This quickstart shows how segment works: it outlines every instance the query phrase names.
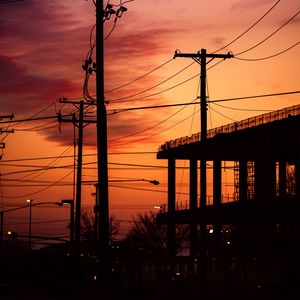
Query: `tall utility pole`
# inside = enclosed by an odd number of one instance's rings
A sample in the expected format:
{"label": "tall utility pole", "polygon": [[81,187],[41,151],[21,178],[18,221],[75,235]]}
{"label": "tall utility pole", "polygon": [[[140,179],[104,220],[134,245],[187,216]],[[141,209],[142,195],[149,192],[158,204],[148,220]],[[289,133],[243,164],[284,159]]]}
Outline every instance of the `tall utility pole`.
{"label": "tall utility pole", "polygon": [[[8,119],[12,120],[14,117],[14,115],[12,114],[10,115],[0,115],[0,121],[2,121],[4,119]],[[14,130],[12,129],[4,129],[0,128],[0,136],[3,133],[14,133]],[[4,149],[5,147],[5,143],[1,141],[0,144],[0,149]],[[0,155],[0,160],[2,159],[2,155]]]}
{"label": "tall utility pole", "polygon": [[[211,60],[217,58],[225,59],[233,57],[233,55],[229,53],[225,54],[207,54],[206,49],[200,49],[202,50],[194,54],[190,53],[179,53],[175,52],[174,58],[179,57],[185,57],[194,59],[200,66],[201,70],[200,75],[200,121],[201,143],[205,143],[207,139],[207,107],[206,84],[206,72],[207,58],[211,58]],[[206,290],[206,223],[200,223],[200,236],[202,245],[202,250],[200,254],[200,261],[201,265],[200,280],[201,289],[205,298]],[[207,182],[206,161],[201,159],[200,164],[200,207],[206,207]],[[193,223],[189,225],[192,226],[193,232],[197,232],[197,225]],[[192,238],[196,239],[196,236]]]}
{"label": "tall utility pole", "polygon": [[75,207],[76,205],[75,216],[75,254],[78,259],[80,255],[81,224],[81,202],[82,180],[82,166],[83,144],[83,131],[84,127],[90,123],[96,123],[96,121],[90,120],[84,120],[84,105],[90,105],[90,103],[86,103],[82,100],[78,102],[79,101],[74,101],[60,100],[60,103],[65,103],[72,104],[77,106],[79,102],[79,117],[78,121],[73,113],[72,119],[65,119],[58,115],[58,122],[71,122],[78,127],[78,146],[77,169],[76,192],[76,200]]}
{"label": "tall utility pole", "polygon": [[[207,107],[206,84],[206,72],[207,58],[211,58],[211,60],[217,58],[225,59],[234,57],[231,53],[223,54],[215,54],[217,53],[207,54],[206,49],[202,49],[196,53],[181,53],[175,52],[174,58],[179,57],[193,58],[198,64],[200,64],[201,69],[200,76],[200,109],[201,113],[200,118],[200,122],[201,142],[205,143],[207,136]],[[206,181],[207,183],[206,176],[206,161],[201,159],[200,164],[200,206],[206,206]]]}
{"label": "tall utility pole", "polygon": [[104,16],[103,5],[103,0],[96,0],[96,61],[97,65],[96,80],[97,110],[97,149],[98,171],[98,181],[99,211],[98,215],[99,217],[98,224],[99,228],[98,230],[99,238],[98,236],[99,246],[99,255],[102,272],[106,272],[109,255],[109,216],[108,181],[108,162],[107,129],[107,114],[104,96],[104,41],[103,20]]}

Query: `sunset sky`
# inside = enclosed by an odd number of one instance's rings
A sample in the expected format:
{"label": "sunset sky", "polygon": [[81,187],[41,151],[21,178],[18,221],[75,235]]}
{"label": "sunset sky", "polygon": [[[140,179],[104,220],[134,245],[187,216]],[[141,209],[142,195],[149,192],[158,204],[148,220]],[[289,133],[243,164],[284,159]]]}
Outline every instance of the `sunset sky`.
{"label": "sunset sky", "polygon": [[[300,0],[273,0],[181,1],[135,0],[123,1],[127,11],[114,23],[114,16],[105,22],[105,87],[108,113],[109,177],[111,187],[109,191],[110,212],[122,221],[121,235],[128,227],[132,216],[146,211],[167,201],[167,183],[166,162],[155,159],[158,147],[166,141],[199,132],[199,105],[136,110],[114,113],[120,109],[190,102],[199,97],[199,65],[190,58],[172,58],[176,49],[184,53],[195,53],[204,47],[210,53],[222,48],[218,53],[232,52],[237,57],[221,61],[216,59],[207,64],[208,100],[212,100],[296,91],[300,90]],[[12,2],[1,0],[0,5],[0,111],[2,116],[13,114],[15,123],[1,125],[2,129],[15,129],[14,133],[0,135],[6,146],[0,166],[1,177],[0,205],[5,209],[24,204],[28,198],[41,202],[48,201],[53,202],[73,198],[73,150],[74,130],[72,123],[58,123],[55,117],[60,110],[63,115],[75,110],[75,106],[59,104],[59,98],[82,99],[84,73],[82,65],[94,40],[95,8],[92,0],[52,1],[27,0]],[[208,113],[208,129],[267,112],[298,104],[300,94],[251,99],[209,104]],[[58,235],[66,231],[65,227],[69,212],[67,208],[45,206],[33,210],[35,225],[33,233],[49,232]],[[84,162],[83,181],[96,181],[96,147],[95,124],[89,124],[84,130]],[[5,229],[11,228],[23,234],[27,234],[28,209],[6,214]],[[178,169],[177,176],[178,201],[187,201],[187,170]],[[83,188],[83,207],[91,208],[94,203],[94,183],[86,183]],[[146,182],[125,182],[132,179],[160,180],[160,185],[154,186]],[[94,76],[91,76],[89,93],[95,95]],[[87,112],[88,117],[94,115],[95,108],[91,107]],[[39,117],[54,117],[50,119],[29,121]],[[111,4],[119,5],[120,1],[110,1]],[[181,166],[188,167],[188,163],[182,162]]]}

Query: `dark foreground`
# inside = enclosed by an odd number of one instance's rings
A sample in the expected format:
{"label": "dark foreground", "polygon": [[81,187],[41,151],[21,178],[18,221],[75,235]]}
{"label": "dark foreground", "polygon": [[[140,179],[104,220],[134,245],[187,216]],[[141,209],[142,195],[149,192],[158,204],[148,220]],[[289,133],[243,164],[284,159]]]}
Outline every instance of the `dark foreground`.
{"label": "dark foreground", "polygon": [[[185,257],[179,257],[172,260],[153,260],[136,258],[132,260],[123,261],[115,260],[110,266],[110,273],[104,280],[98,273],[98,264],[96,259],[92,257],[81,257],[80,271],[79,273],[76,262],[73,258],[64,255],[36,253],[32,254],[6,254],[1,256],[1,270],[0,299],[47,299],[51,300],[70,299],[76,300],[81,299],[87,300],[92,299],[121,299],[128,300],[143,299],[148,300],[159,299],[190,299],[208,300],[221,299],[269,299],[296,300],[300,298],[298,262],[272,258],[267,261],[253,257],[243,261],[233,257],[226,261],[215,258],[207,259],[206,266],[197,259],[192,259]],[[205,275],[200,269],[206,268]]]}

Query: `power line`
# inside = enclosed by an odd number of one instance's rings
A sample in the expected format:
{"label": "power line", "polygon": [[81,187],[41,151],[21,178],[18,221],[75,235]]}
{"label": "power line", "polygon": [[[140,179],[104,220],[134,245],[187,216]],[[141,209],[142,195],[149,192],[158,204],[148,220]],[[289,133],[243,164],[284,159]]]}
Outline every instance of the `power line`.
{"label": "power line", "polygon": [[[147,99],[147,98],[158,95],[167,91],[171,90],[188,82],[199,76],[199,73],[175,85],[158,92],[147,95],[142,97],[130,99],[122,101],[119,101],[120,102],[130,102],[134,101]],[[115,101],[114,103],[118,103],[118,101]]]}
{"label": "power line", "polygon": [[41,114],[47,110],[51,107],[54,106],[55,108],[55,104],[59,101],[57,100],[54,101],[48,105],[47,106],[36,113],[34,114],[30,117],[25,120],[16,120],[16,123],[18,123],[14,126],[16,126],[28,120],[34,119],[37,115]]}
{"label": "power line", "polygon": [[[122,101],[116,101],[112,103],[125,102],[130,102],[139,100],[143,100],[150,97],[155,96],[173,89],[178,87],[198,77],[199,77],[200,73],[197,73],[197,74],[179,83],[172,86],[161,91],[144,96],[139,98],[135,98]],[[210,70],[216,66],[224,61],[225,60],[221,60],[210,67],[206,69],[208,70],[206,71]]]}
{"label": "power line", "polygon": [[300,44],[300,41],[298,41],[298,42],[289,47],[288,48],[277,53],[272,55],[260,58],[243,58],[235,57],[236,59],[244,61],[260,61],[270,59],[285,53],[286,52],[287,52],[295,47]]}
{"label": "power line", "polygon": [[257,98],[270,97],[286,95],[299,94],[300,92],[300,91],[291,91],[289,92],[273,93],[269,94],[265,94],[249,96],[242,97],[230,98],[225,99],[211,100],[207,101],[211,103],[218,102],[222,102],[233,101],[240,100],[253,99]]}
{"label": "power line", "polygon": [[118,143],[118,145],[129,144],[135,143],[143,140],[148,139],[152,137],[160,134],[173,128],[182,123],[188,119],[192,117],[197,113],[201,110],[200,109],[198,110],[192,114],[173,125],[160,131],[145,137],[137,139],[137,140],[132,141],[124,143]]}
{"label": "power line", "polygon": [[[55,119],[58,117],[56,116],[46,116],[44,117],[30,118],[18,120],[6,121],[1,121],[0,124],[14,123],[20,123],[30,121],[42,120],[51,119]],[[62,117],[68,116],[72,116],[72,114],[64,114],[66,115],[62,115]],[[20,124],[16,124],[18,125]]]}
{"label": "power line", "polygon": [[49,185],[44,188],[34,192],[26,194],[15,196],[5,196],[5,198],[20,198],[27,197],[37,194],[46,190],[58,184],[63,180],[73,173],[73,169],[72,171],[68,173],[63,177],[59,180],[55,182],[54,183]]}
{"label": "power line", "polygon": [[173,58],[170,59],[160,65],[156,67],[150,71],[133,80],[126,83],[115,88],[109,90],[105,92],[106,94],[117,90],[122,88],[135,82],[139,80],[144,78],[154,72],[168,64],[172,61],[173,61]]}
{"label": "power line", "polygon": [[273,110],[268,109],[270,110],[263,109],[265,110],[261,109],[246,109],[242,108],[230,107],[216,103],[211,103],[213,104],[223,108],[234,110],[242,111],[246,111],[251,112],[249,111],[253,112],[251,111],[258,112],[270,112],[274,110],[272,109]]}
{"label": "power line", "polygon": [[188,65],[171,76],[159,83],[149,88],[131,95],[123,97],[110,100],[108,101],[110,102],[115,103],[124,102],[120,100],[123,100],[134,97],[138,95],[142,94],[155,88],[170,80],[178,75],[187,69],[195,63],[196,62],[192,62],[192,63]]}
{"label": "power line", "polygon": [[[141,131],[131,134],[121,137],[109,140],[109,142],[113,142],[119,140],[130,137],[143,133],[156,127],[160,125],[173,117],[187,107],[188,106],[184,106],[184,107],[178,110],[174,113],[165,119],[157,123],[156,124]],[[195,101],[198,97],[191,101],[191,103]]]}
{"label": "power line", "polygon": [[[23,173],[34,172],[38,171],[63,169],[73,168],[73,165],[65,165],[63,166],[59,166],[41,167],[36,169],[30,170],[16,171],[12,172],[4,173],[1,174],[1,177],[6,176]],[[149,167],[160,167],[162,166],[157,166],[133,164],[120,163],[108,162],[109,165],[127,166],[142,167],[148,168]],[[83,165],[90,165],[97,164],[97,162],[90,162],[86,163],[83,163]],[[161,167],[166,168],[168,167],[163,167],[163,166]],[[88,169],[87,167],[86,169]],[[72,171],[73,173],[73,170]]]}
{"label": "power line", "polygon": [[54,123],[58,123],[57,122],[56,120],[53,121],[47,122],[47,123],[35,126],[30,128],[16,129],[14,128],[15,131],[38,131],[51,129],[59,126],[57,124],[55,125],[47,126]]}
{"label": "power line", "polygon": [[142,188],[123,186],[113,184],[109,184],[109,186],[115,188],[128,189],[133,190],[148,191],[162,193],[167,193],[167,191],[165,190],[159,190],[147,188]]}
{"label": "power line", "polygon": [[[219,52],[221,50],[229,46],[235,42],[243,36],[253,28],[262,20],[279,4],[280,0],[279,0],[264,14],[253,24],[242,33],[227,44],[217,50],[216,49],[213,53]],[[173,60],[174,59],[170,59],[152,70],[139,77],[120,86],[107,91],[106,93],[109,93],[124,87],[133,83],[149,75],[160,68],[164,66]]]}
{"label": "power line", "polygon": [[[209,100],[207,101],[208,103],[223,102],[241,100],[252,99],[256,98],[269,97],[286,95],[299,94],[300,92],[300,91],[291,91],[287,92],[276,93],[257,95],[240,97],[228,98],[223,99]],[[111,115],[128,111],[138,110],[147,109],[152,109],[170,107],[182,106],[191,105],[196,105],[201,103],[199,102],[187,102],[183,103],[172,104],[160,105],[156,105],[148,106],[136,107],[121,109],[115,109],[109,114]]]}
{"label": "power line", "polygon": [[258,43],[251,47],[247,49],[236,54],[234,55],[237,56],[238,56],[245,53],[250,51],[254,49],[266,41],[278,32],[294,19],[300,12],[300,10],[297,10],[299,11],[295,14],[283,24],[264,39]]}
{"label": "power line", "polygon": [[236,120],[231,118],[227,116],[222,113],[221,113],[214,109],[210,106],[210,109],[223,117],[231,121],[236,122]]}
{"label": "power line", "polygon": [[279,4],[280,0],[278,0],[273,6],[254,23],[242,33],[238,36],[235,38],[230,42],[224,46],[213,52],[214,53],[218,52],[226,48],[235,42],[243,36],[253,28],[262,20]]}
{"label": "power line", "polygon": [[[61,156],[55,156],[41,157],[23,158],[18,159],[2,160],[1,163],[3,166],[3,163],[14,162],[23,161],[42,160],[46,160],[60,158],[74,158],[74,155],[67,155]],[[155,154],[158,152],[148,151],[135,151],[131,152],[113,152],[107,153],[110,155],[142,155]],[[92,156],[93,157],[97,155],[96,153],[94,154],[83,154],[84,157],[88,157]]]}

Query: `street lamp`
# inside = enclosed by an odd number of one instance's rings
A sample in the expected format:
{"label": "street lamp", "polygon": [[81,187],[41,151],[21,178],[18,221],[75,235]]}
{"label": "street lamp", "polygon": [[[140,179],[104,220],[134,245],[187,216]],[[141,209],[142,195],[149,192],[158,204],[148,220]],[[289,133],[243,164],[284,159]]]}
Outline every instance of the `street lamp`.
{"label": "street lamp", "polygon": [[32,225],[32,202],[33,202],[35,201],[31,199],[27,199],[27,203],[29,203],[29,252],[31,252],[32,243],[31,239]]}
{"label": "street lamp", "polygon": [[68,204],[70,205],[70,238],[71,248],[72,248],[74,237],[74,200],[72,199],[65,199],[58,202],[54,203],[59,206],[62,206]]}
{"label": "street lamp", "polygon": [[[29,251],[31,251],[32,241],[32,207],[35,206],[39,206],[47,204],[53,204],[59,206],[61,206],[65,204],[69,204],[71,205],[70,214],[71,215],[70,220],[70,240],[72,240],[74,224],[74,217],[73,219],[74,211],[74,203],[72,199],[64,200],[60,202],[52,202],[48,201],[46,202],[32,203],[36,201],[31,199],[27,199],[26,201],[29,205],[29,240]],[[1,211],[0,212],[0,219],[1,217],[0,224],[0,249],[2,248],[3,244],[3,235],[4,229],[3,231],[4,223],[4,213],[6,213],[18,210],[27,208],[28,206],[28,205],[23,205],[21,206]]]}
{"label": "street lamp", "polygon": [[[96,181],[82,181],[83,184],[94,184],[96,191],[95,195],[96,197],[96,202],[94,208],[95,220],[95,224],[96,240],[99,235],[98,221],[100,212],[99,193],[99,189],[98,182]],[[160,182],[156,180],[138,179],[113,179],[115,180],[111,180],[107,181],[110,183],[125,182],[137,182],[144,181],[154,185],[159,185],[160,183]]]}

